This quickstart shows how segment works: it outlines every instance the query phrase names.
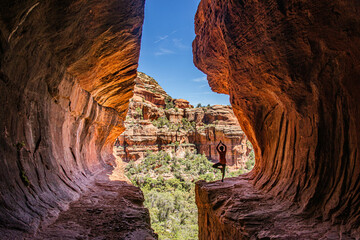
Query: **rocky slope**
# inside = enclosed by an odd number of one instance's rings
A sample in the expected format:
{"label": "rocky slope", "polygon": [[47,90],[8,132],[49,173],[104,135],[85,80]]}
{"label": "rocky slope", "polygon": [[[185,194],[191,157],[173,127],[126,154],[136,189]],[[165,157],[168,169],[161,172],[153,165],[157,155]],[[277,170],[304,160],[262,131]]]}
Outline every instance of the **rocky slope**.
{"label": "rocky slope", "polygon": [[[360,59],[359,55],[360,33],[359,2],[354,0],[344,2],[339,0],[323,1],[274,1],[238,1],[202,0],[195,18],[196,39],[193,43],[194,60],[196,65],[207,74],[210,85],[214,91],[229,94],[235,114],[254,147],[256,155],[256,164],[254,169],[249,175],[249,181],[266,196],[273,196],[279,205],[286,206],[288,200],[291,204],[291,208],[280,207],[278,211],[284,211],[295,218],[302,216],[298,221],[311,221],[317,219],[323,224],[338,226],[338,239],[344,233],[360,238],[360,160],[358,152],[360,148],[359,106],[360,98]],[[233,216],[226,222],[212,211],[202,213],[199,218],[201,239],[211,239],[207,222],[215,226],[214,231],[219,231],[226,224],[236,224],[241,215],[245,213],[243,201],[236,201],[234,188],[230,187],[221,191],[212,198],[220,198],[223,193],[233,198],[233,202],[220,201],[215,205],[219,212],[232,205]],[[265,226],[263,220],[259,215],[256,230],[251,233],[259,238],[277,238],[276,229],[261,235],[257,235]],[[246,216],[243,223],[234,230],[241,236],[246,236],[250,232]],[[212,205],[206,195],[198,195],[199,207]],[[326,228],[313,224],[314,239],[317,239],[316,231],[326,234]],[[281,236],[294,236],[291,229],[285,229]],[[298,234],[297,238],[310,239],[311,235]],[[201,184],[198,191],[206,191],[206,184]],[[259,196],[256,200],[260,205],[265,201]],[[278,214],[273,213],[268,218],[272,218]]]}
{"label": "rocky slope", "polygon": [[138,76],[135,81],[134,95],[130,102],[128,114],[125,122],[126,130],[119,138],[119,142],[115,144],[116,146],[115,150],[122,160],[127,161],[140,159],[144,157],[147,151],[155,151],[164,150],[169,152],[176,151],[176,154],[181,155],[185,154],[185,150],[192,151],[196,149],[198,153],[205,154],[209,159],[218,160],[218,154],[216,150],[216,146],[221,139],[228,146],[227,157],[228,164],[243,167],[251,150],[251,146],[248,146],[246,137],[244,133],[241,129],[231,107],[219,105],[204,107],[193,108],[188,101],[181,99],[172,99],[158,84],[154,79],[142,73],[138,73]]}
{"label": "rocky slope", "polygon": [[[68,1],[47,0],[43,1],[0,1],[0,102],[0,190],[0,233],[10,239],[18,239],[20,232],[34,232],[41,223],[58,216],[59,211],[66,209],[69,202],[75,200],[93,184],[92,176],[106,167],[105,162],[112,161],[112,146],[115,139],[124,129],[123,123],[132,94],[139,53],[143,19],[144,1],[117,1],[111,0],[86,2],[73,0]],[[8,236],[4,232],[17,235]]]}

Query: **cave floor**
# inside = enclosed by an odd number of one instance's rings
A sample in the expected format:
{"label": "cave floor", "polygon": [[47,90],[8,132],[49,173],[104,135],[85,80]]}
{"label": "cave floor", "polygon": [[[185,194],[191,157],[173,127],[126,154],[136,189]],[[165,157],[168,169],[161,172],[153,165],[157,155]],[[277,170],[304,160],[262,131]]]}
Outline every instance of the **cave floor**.
{"label": "cave floor", "polygon": [[57,219],[49,225],[40,227],[36,235],[24,239],[98,239],[145,239],[143,240],[157,239],[157,235],[152,230],[150,224],[150,219],[148,210],[143,207],[142,203],[144,199],[140,189],[123,181],[113,181],[109,180],[110,173],[105,171],[97,175],[94,179],[94,183],[77,201],[70,203],[68,210],[61,213]]}
{"label": "cave floor", "polygon": [[280,201],[275,199],[269,195],[256,190],[246,177],[238,178],[226,178],[224,182],[218,181],[212,182],[198,181],[196,184],[196,200],[199,211],[199,239],[203,240],[234,239],[319,239],[354,239],[341,232],[341,227],[337,226],[333,226],[328,222],[323,222],[319,219],[313,218],[307,218],[303,215],[299,213],[299,207],[286,201]]}

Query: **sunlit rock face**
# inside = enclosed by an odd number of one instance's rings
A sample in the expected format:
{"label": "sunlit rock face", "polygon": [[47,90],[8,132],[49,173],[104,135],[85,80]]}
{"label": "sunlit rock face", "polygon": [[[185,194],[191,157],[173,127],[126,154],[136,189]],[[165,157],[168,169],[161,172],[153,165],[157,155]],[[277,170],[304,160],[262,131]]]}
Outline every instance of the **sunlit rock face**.
{"label": "sunlit rock face", "polygon": [[133,80],[136,76],[137,63],[139,54],[144,2],[143,0],[127,1],[102,0],[96,1],[63,1],[48,0],[44,1],[1,1],[0,6],[0,140],[0,228],[10,230],[32,231],[36,229],[40,221],[57,215],[59,211],[64,209],[66,203],[76,198],[84,191],[91,176],[105,167],[105,162],[111,161],[112,145],[116,137],[124,130],[123,123],[127,110],[129,100],[132,96]]}
{"label": "sunlit rock face", "polygon": [[[207,73],[209,83],[214,91],[229,94],[234,111],[242,127],[253,144],[256,154],[256,165],[248,177],[257,188],[282,202],[289,201],[296,207],[292,211],[303,215],[307,218],[314,217],[335,226],[340,225],[339,231],[359,236],[360,214],[360,171],[359,146],[360,128],[358,123],[360,119],[359,103],[360,99],[360,59],[359,55],[360,33],[360,2],[353,0],[345,1],[219,1],[202,0],[195,18],[196,39],[193,44],[194,61],[198,68]],[[205,227],[200,227],[200,232],[206,231]]]}
{"label": "sunlit rock face", "polygon": [[[249,155],[252,149],[248,146],[246,136],[241,129],[237,120],[230,106],[218,105],[194,108],[187,100],[181,99],[172,99],[153,78],[139,72],[135,82],[134,94],[130,101],[129,110],[125,122],[126,130],[119,137],[114,149],[116,155],[126,162],[131,160],[135,161],[144,158],[148,151],[165,151],[170,154],[174,154],[179,157],[184,157],[187,152],[195,151],[200,154],[204,154],[210,160],[219,161],[219,155],[215,148],[220,140],[227,145],[227,154],[226,152],[227,165],[231,166],[244,168]],[[158,120],[161,118],[168,120],[164,126],[160,126],[153,120]],[[169,108],[169,100],[173,104]]]}

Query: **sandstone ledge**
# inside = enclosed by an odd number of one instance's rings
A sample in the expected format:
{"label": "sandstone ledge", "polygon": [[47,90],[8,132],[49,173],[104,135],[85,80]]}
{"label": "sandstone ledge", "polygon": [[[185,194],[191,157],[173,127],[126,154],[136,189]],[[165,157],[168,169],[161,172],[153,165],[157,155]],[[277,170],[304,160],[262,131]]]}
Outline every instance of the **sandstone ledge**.
{"label": "sandstone ledge", "polygon": [[195,188],[196,194],[196,203],[198,207],[199,235],[199,239],[204,240],[259,239],[346,239],[354,239],[343,233],[339,235],[340,230],[327,222],[323,222],[315,218],[308,218],[297,211],[298,206],[288,201],[279,201],[269,195],[255,189],[252,183],[248,180],[246,174],[237,178],[226,178],[224,182],[218,181],[212,182],[198,181]]}
{"label": "sandstone ledge", "polygon": [[61,239],[120,239],[135,240],[139,239],[150,240],[158,239],[156,235],[151,228],[149,211],[143,207],[144,197],[140,189],[123,181],[110,181],[107,171],[103,171],[94,178],[93,184],[83,196],[78,200],[72,203],[67,211],[62,212],[56,221],[50,225],[41,227],[37,234],[24,239],[58,239],[61,235]]}

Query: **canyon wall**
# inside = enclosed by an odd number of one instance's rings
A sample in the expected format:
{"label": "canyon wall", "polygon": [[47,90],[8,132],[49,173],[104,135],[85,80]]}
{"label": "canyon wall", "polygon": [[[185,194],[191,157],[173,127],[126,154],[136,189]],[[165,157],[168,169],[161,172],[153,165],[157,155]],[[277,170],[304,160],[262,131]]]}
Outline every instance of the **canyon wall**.
{"label": "canyon wall", "polygon": [[132,93],[138,60],[143,19],[144,0],[128,1],[124,0],[86,1],[68,1],[47,0],[43,1],[1,1],[0,6],[0,177],[0,232],[14,230],[34,232],[42,220],[57,216],[60,210],[64,210],[67,203],[77,198],[81,192],[85,191],[91,176],[100,171],[112,160],[112,147],[116,137],[124,130],[123,122]]}
{"label": "canyon wall", "polygon": [[[313,217],[321,221],[341,226],[339,231],[359,236],[360,216],[360,160],[359,156],[360,118],[359,104],[360,100],[360,49],[360,2],[355,0],[345,1],[272,0],[266,1],[242,1],[202,0],[195,18],[196,38],[193,43],[194,61],[197,67],[207,74],[210,87],[216,92],[229,94],[233,108],[242,128],[252,143],[256,154],[256,163],[254,169],[247,177],[258,189],[282,202],[290,201],[297,208],[285,210],[308,218]],[[205,207],[206,199],[198,199],[202,204],[199,210],[211,215],[211,210]],[[206,226],[206,219],[199,218],[200,225]],[[200,234],[209,230],[200,226]]]}
{"label": "canyon wall", "polygon": [[241,168],[245,168],[245,164],[252,149],[248,142],[245,134],[241,129],[237,120],[230,106],[217,105],[211,106],[194,108],[189,102],[183,99],[172,99],[161,87],[154,79],[143,73],[138,73],[138,77],[135,80],[134,96],[130,100],[129,110],[125,122],[126,130],[119,136],[119,140],[115,145],[115,152],[122,160],[127,162],[131,160],[135,161],[146,156],[147,151],[158,151],[163,150],[183,158],[187,150],[190,152],[195,151],[200,154],[205,154],[209,160],[219,161],[219,155],[215,149],[220,140],[227,145],[227,150],[226,157],[228,165]]}

